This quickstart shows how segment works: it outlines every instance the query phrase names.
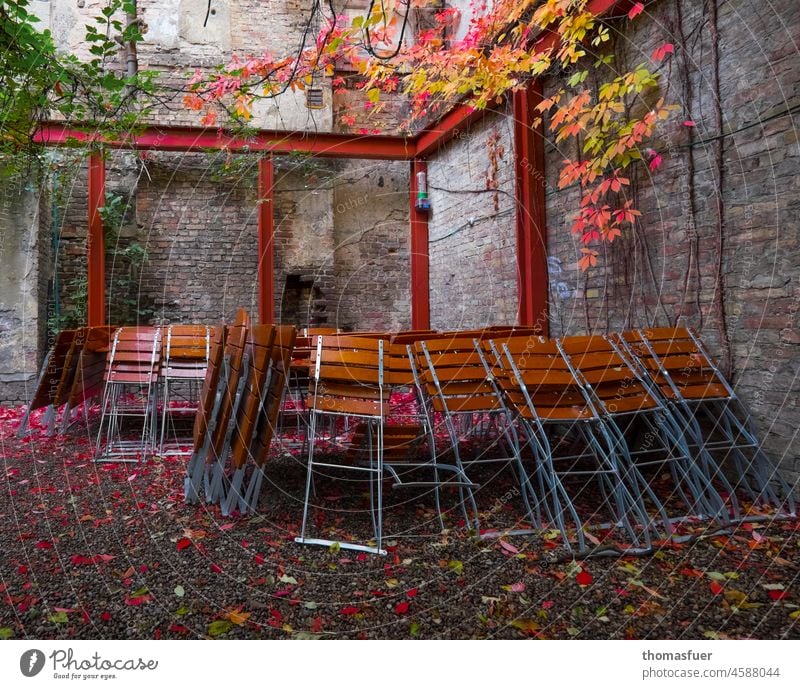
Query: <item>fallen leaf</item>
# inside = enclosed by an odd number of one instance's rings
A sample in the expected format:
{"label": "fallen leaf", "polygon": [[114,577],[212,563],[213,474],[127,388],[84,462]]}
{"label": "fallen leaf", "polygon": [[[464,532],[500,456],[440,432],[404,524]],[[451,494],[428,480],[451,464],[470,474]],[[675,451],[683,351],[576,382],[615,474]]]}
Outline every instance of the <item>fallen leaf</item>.
{"label": "fallen leaf", "polygon": [[348,616],[354,615],[359,612],[359,608],[352,606],[346,606],[340,610],[340,614]]}
{"label": "fallen leaf", "polygon": [[405,601],[402,601],[397,603],[395,607],[395,612],[398,614],[403,615],[407,613],[409,609],[409,603]]}
{"label": "fallen leaf", "polygon": [[591,584],[593,580],[593,577],[587,570],[583,569],[576,575],[576,581],[579,585],[583,586],[587,586]]}
{"label": "fallen leaf", "polygon": [[215,638],[229,632],[233,628],[233,624],[230,620],[225,619],[221,620],[217,620],[211,623],[208,628],[208,635]]}
{"label": "fallen leaf", "polygon": [[175,595],[180,598],[184,596],[185,594],[185,590],[183,586],[179,585],[177,585],[174,590]]}
{"label": "fallen leaf", "polygon": [[716,581],[711,581],[709,585],[710,589],[714,595],[718,595],[724,591],[724,587],[720,583]]}
{"label": "fallen leaf", "polygon": [[241,626],[245,622],[251,617],[252,613],[248,612],[234,611],[230,611],[225,617],[231,622],[237,626]]}
{"label": "fallen leaf", "polygon": [[192,541],[188,538],[182,538],[177,541],[176,547],[179,552],[188,548],[192,545]]}

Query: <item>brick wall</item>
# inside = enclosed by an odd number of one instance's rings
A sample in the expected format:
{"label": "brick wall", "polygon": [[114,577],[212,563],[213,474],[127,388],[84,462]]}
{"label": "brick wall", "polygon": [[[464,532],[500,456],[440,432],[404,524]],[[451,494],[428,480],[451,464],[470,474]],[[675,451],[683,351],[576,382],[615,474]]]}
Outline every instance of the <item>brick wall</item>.
{"label": "brick wall", "polygon": [[[514,207],[513,128],[510,118],[504,115],[491,115],[461,134],[428,161],[429,196],[432,208],[429,219],[431,326],[440,329],[471,328],[485,325],[516,322],[517,282]],[[497,153],[497,163],[493,166],[487,154],[493,148]],[[496,190],[487,190],[487,186],[497,186]]]}
{"label": "brick wall", "polygon": [[[754,3],[720,3],[720,99],[723,115],[723,185],[721,191],[725,211],[722,262],[724,298],[736,389],[751,405],[768,451],[795,477],[800,470],[800,447],[795,434],[800,421],[797,378],[800,331],[797,316],[800,287],[797,221],[800,198],[797,116],[781,114],[800,103],[797,75],[800,70],[800,56],[789,48],[789,37],[800,33],[800,6],[789,3],[767,13]],[[675,26],[675,2],[663,1],[650,8],[653,18],[636,24],[618,51],[629,66],[648,59],[655,46],[672,41],[677,49],[666,79],[666,101],[681,104],[682,110],[660,127],[654,148],[663,152],[664,164],[652,176],[642,169],[636,181],[636,201],[642,213],[640,226],[607,249],[600,268],[582,276],[575,265],[578,248],[568,228],[578,202],[578,190],[555,191],[563,152],[550,144],[547,151],[547,205],[552,329],[554,334],[612,330],[632,326],[673,324],[680,315],[700,331],[717,356],[722,355],[721,319],[714,297],[719,246],[715,200],[719,185],[714,153],[715,130],[713,116],[714,95],[710,80],[710,37],[708,27],[698,28],[690,44],[691,103],[683,98],[680,39],[664,27]],[[689,130],[680,123],[689,118],[695,121],[694,174],[695,200],[692,214],[688,170]],[[702,23],[703,4],[683,1],[685,33]]]}
{"label": "brick wall", "polygon": [[343,161],[338,164],[334,188],[333,218],[335,245],[334,260],[338,299],[335,306],[335,324],[344,329],[379,330],[406,329],[410,327],[409,257],[409,164],[404,162],[370,161]]}

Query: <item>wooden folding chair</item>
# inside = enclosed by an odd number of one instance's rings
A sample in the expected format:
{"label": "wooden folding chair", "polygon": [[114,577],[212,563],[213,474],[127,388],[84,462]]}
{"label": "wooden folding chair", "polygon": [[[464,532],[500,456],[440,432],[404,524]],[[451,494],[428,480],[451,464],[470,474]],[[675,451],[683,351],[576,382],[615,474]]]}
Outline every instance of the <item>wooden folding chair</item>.
{"label": "wooden folding chair", "polygon": [[[634,359],[651,382],[655,393],[660,395],[678,420],[697,461],[714,480],[730,493],[730,502],[736,506],[734,488],[742,489],[754,503],[768,504],[791,515],[796,515],[796,502],[791,488],[761,448],[751,414],[717,367],[701,340],[691,329],[679,327],[646,329],[622,333],[617,340]],[[714,455],[721,456],[721,461],[731,458],[736,476],[735,486],[731,486]],[[734,509],[734,519],[740,518],[739,511]]]}
{"label": "wooden folding chair", "polygon": [[534,336],[523,336],[489,341],[497,362],[502,362],[503,370],[495,369],[494,377],[504,394],[505,403],[517,411],[517,419],[527,439],[526,448],[534,454],[534,481],[529,484],[538,486],[537,510],[549,519],[562,534],[565,547],[572,551],[575,538],[578,553],[588,553],[584,530],[587,519],[580,517],[578,500],[586,486],[581,485],[576,492],[570,494],[566,480],[588,477],[597,481],[598,502],[587,518],[593,521],[598,509],[605,509],[611,522],[595,525],[609,530],[622,529],[630,542],[629,551],[651,548],[650,521],[643,504],[640,487],[645,482],[635,477],[637,470],[625,462],[625,456],[618,453],[619,443],[625,441],[611,434],[581,379],[577,377],[556,341]]}
{"label": "wooden folding chair", "polygon": [[89,401],[98,396],[102,396],[104,388],[104,375],[111,342],[117,326],[97,326],[86,329],[82,350],[78,351],[71,386],[67,389],[68,380],[64,381],[64,389],[60,393],[65,401],[65,410],[62,416],[61,433],[74,421],[74,413],[83,408],[86,416]]}
{"label": "wooden folding chair", "polygon": [[203,489],[207,503],[219,502],[223,498],[226,451],[233,432],[247,377],[250,363],[250,355],[246,345],[247,341],[248,328],[242,325],[234,325],[229,328],[226,337],[222,371],[220,401],[217,409],[215,425],[203,473]]}
{"label": "wooden folding chair", "polygon": [[[146,327],[123,327],[116,331],[104,375],[105,384],[101,409],[102,415],[97,437],[95,461],[139,462],[156,447],[157,413],[157,385],[160,367],[162,341],[160,328]],[[141,419],[142,430],[139,439],[125,439],[123,424],[126,418]]]}
{"label": "wooden folding chair", "polygon": [[46,434],[51,436],[54,432],[55,424],[56,401],[59,383],[64,375],[65,366],[70,353],[73,349],[81,331],[77,330],[62,330],[56,337],[55,341],[46,355],[39,373],[35,390],[24,415],[17,433],[17,437],[22,437],[27,433],[31,412],[47,406],[42,422],[47,427]]}
{"label": "wooden folding chair", "polygon": [[[160,380],[161,386],[162,408],[159,453],[163,455],[165,451],[165,440],[168,422],[172,422],[175,415],[195,414],[200,386],[205,377],[214,330],[208,325],[169,325],[167,329],[164,345]],[[187,403],[187,406],[172,408],[175,400]],[[169,454],[183,454],[177,447]],[[175,435],[174,446],[180,446],[181,442]]]}
{"label": "wooden folding chair", "polygon": [[[229,515],[236,508],[241,513],[254,513],[257,507],[264,478],[264,470],[277,429],[297,329],[292,326],[275,326],[271,348],[262,390],[251,384],[252,398],[259,401],[256,409],[252,403],[244,405],[244,413],[251,428],[242,423],[234,434],[231,443],[231,457],[235,472],[241,472],[241,480],[235,473],[222,512]],[[256,369],[259,365],[257,353],[254,358]],[[250,474],[246,476],[249,465]]]}
{"label": "wooden folding chair", "polygon": [[203,478],[207,459],[216,427],[218,412],[224,389],[223,362],[225,351],[227,330],[223,325],[216,328],[210,347],[208,362],[199,398],[193,429],[193,444],[192,451],[187,467],[184,488],[185,501],[190,504],[197,503],[203,483]]}
{"label": "wooden folding chair", "polygon": [[[616,444],[616,452],[624,457],[624,464],[637,468],[630,475],[632,489],[642,495],[646,494],[658,510],[668,535],[672,536],[672,529],[663,500],[657,499],[650,483],[635,485],[644,475],[639,471],[651,467],[668,469],[672,477],[672,489],[681,499],[687,509],[678,517],[713,518],[723,526],[729,525],[730,517],[724,500],[713,484],[713,477],[706,464],[695,461],[685,440],[682,429],[669,408],[628,358],[611,340],[600,336],[580,336],[559,339],[559,345],[574,374],[579,377],[591,395],[596,409],[605,421],[604,430],[614,438],[625,440]],[[737,513],[736,499],[732,496],[731,511]]]}
{"label": "wooden folding chair", "polygon": [[[382,547],[383,491],[383,432],[385,416],[388,406],[389,390],[384,381],[384,355],[385,341],[338,335],[318,336],[313,365],[311,391],[307,403],[310,415],[307,476],[301,533],[295,542],[314,545],[330,546],[337,542],[342,548],[380,554],[387,553]],[[321,468],[331,468],[359,472],[368,476],[370,491],[370,512],[372,520],[374,544],[346,542],[306,537],[313,474]],[[367,464],[336,464],[315,459],[315,439],[318,427],[323,419],[331,420],[334,426],[337,419],[358,418],[370,428],[365,435],[369,441]]]}

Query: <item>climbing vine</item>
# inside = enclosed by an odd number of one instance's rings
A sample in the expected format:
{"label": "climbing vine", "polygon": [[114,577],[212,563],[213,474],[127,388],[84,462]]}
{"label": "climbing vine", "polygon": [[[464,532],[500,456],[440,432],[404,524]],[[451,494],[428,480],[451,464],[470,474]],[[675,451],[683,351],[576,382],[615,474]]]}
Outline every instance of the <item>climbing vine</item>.
{"label": "climbing vine", "polygon": [[[660,45],[647,60],[618,75],[607,69],[614,56],[607,50],[610,37],[609,21],[632,21],[645,10],[644,2],[635,2],[624,16],[601,18],[590,12],[588,0],[473,0],[462,38],[453,39],[454,29],[462,20],[457,8],[437,9],[438,3],[422,0],[385,0],[371,3],[365,12],[354,17],[330,13],[320,2],[313,5],[322,26],[315,40],[294,55],[265,54],[233,57],[228,64],[208,74],[198,70],[189,82],[185,105],[202,113],[202,123],[214,125],[221,111],[238,120],[249,120],[255,98],[272,98],[288,90],[303,90],[322,77],[334,77],[335,67],[345,61],[359,71],[368,109],[380,112],[383,93],[400,92],[408,98],[409,114],[403,128],[412,132],[458,102],[479,109],[501,102],[507,93],[524,88],[529,79],[560,73],[562,86],[538,105],[538,117],[547,117],[556,143],[580,140],[580,157],[565,159],[559,180],[561,188],[579,183],[583,191],[571,230],[581,241],[580,267],[585,270],[598,264],[599,246],[613,241],[632,226],[639,212],[624,192],[634,166],[643,161],[654,171],[661,163],[661,156],[642,154],[658,123],[666,119],[673,108],[657,96],[660,70],[674,52],[673,44]],[[409,41],[407,34],[409,13],[427,6],[433,13],[434,21]],[[586,81],[590,73],[609,75],[594,89]],[[343,78],[333,78],[333,88],[343,88]],[[636,99],[643,107],[628,107]]]}

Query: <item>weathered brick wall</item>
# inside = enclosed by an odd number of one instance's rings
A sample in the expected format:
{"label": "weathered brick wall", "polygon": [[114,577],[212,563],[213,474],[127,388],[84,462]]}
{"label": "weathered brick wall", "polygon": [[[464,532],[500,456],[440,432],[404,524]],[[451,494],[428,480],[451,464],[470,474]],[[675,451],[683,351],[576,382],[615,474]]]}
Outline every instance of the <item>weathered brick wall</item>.
{"label": "weathered brick wall", "polygon": [[[431,207],[429,227],[431,326],[440,329],[472,328],[486,325],[516,322],[517,288],[513,148],[513,129],[510,117],[490,115],[481,122],[461,134],[428,161],[428,182]],[[492,148],[496,156],[496,165],[489,160]]]}
{"label": "weathered brick wall", "polygon": [[[800,59],[789,38],[800,34],[800,4],[786,3],[766,11],[757,3],[720,3],[720,101],[723,114],[723,184],[721,190],[724,212],[722,268],[724,304],[737,392],[751,405],[769,453],[794,477],[800,470],[800,447],[795,434],[800,421],[798,374],[800,331],[797,315],[800,292],[800,248],[797,222],[800,200],[797,106],[800,101]],[[570,219],[579,204],[579,189],[556,190],[558,175],[566,150],[547,145],[547,208],[549,247],[551,328],[554,334],[612,330],[632,326],[673,324],[680,315],[700,331],[717,356],[722,355],[720,314],[714,298],[720,237],[717,231],[716,195],[719,188],[715,158],[714,93],[710,79],[711,59],[709,26],[702,26],[703,3],[683,2],[685,34],[693,36],[689,42],[692,102],[684,101],[681,69],[682,43],[676,30],[675,1],[666,0],[648,8],[654,17],[634,24],[634,31],[618,42],[618,53],[630,66],[647,60],[658,44],[674,42],[676,53],[666,74],[666,100],[683,108],[659,128],[654,148],[663,153],[663,166],[652,175],[641,169],[634,186],[634,199],[643,214],[638,228],[608,247],[598,268],[583,276],[575,265],[579,248],[569,231]],[[694,170],[695,203],[692,214],[689,177],[689,130],[680,123],[689,118],[695,121]]]}
{"label": "weathered brick wall", "polygon": [[237,308],[243,306],[255,313],[257,262],[257,210],[255,186],[255,158],[251,166],[245,165],[230,177],[216,175],[214,162],[204,155],[151,154],[148,158],[148,174],[140,179],[136,196],[136,214],[143,245],[149,254],[142,276],[141,293],[155,299],[156,319],[165,321],[208,322],[230,319]]}
{"label": "weathered brick wall", "polygon": [[42,296],[43,281],[47,269],[40,265],[40,258],[45,258],[46,254],[39,241],[39,194],[27,187],[26,180],[0,182],[0,286],[0,401],[17,402],[25,400],[35,387],[39,364],[37,354],[42,342],[44,312],[40,314],[37,305]]}
{"label": "weathered brick wall", "polygon": [[382,330],[406,329],[410,327],[409,236],[408,163],[379,161],[348,161],[337,164],[337,176],[334,182],[333,216],[335,245],[334,260],[338,299],[335,305],[335,323],[343,329]]}

